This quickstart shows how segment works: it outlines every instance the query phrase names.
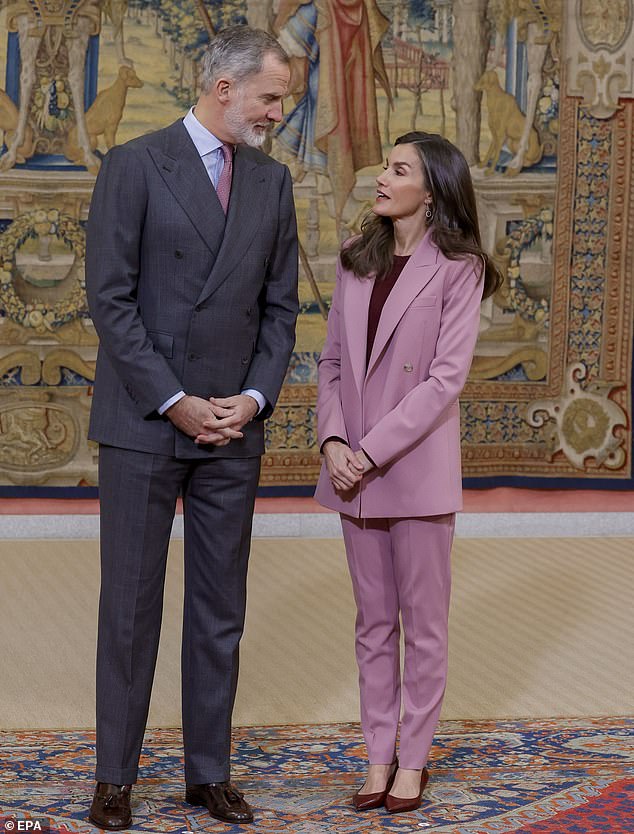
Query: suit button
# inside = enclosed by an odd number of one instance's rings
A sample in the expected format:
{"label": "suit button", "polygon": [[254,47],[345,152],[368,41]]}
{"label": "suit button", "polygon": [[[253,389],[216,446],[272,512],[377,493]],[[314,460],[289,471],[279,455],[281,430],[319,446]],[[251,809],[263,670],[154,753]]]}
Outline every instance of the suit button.
{"label": "suit button", "polygon": [[184,256],[183,250],[177,249],[174,252],[174,256],[178,259],[182,259]]}
{"label": "suit button", "polygon": [[248,364],[250,357],[248,356],[243,356],[241,359],[242,364]]}
{"label": "suit button", "polygon": [[200,312],[202,309],[202,305],[198,304],[195,307],[195,311],[198,312]]}
{"label": "suit button", "polygon": [[191,361],[194,361],[198,359],[199,358],[197,354],[193,353],[189,353],[188,355],[188,359]]}
{"label": "suit button", "polygon": [[405,363],[403,367],[404,371],[409,373],[413,371],[413,365],[410,363]]}
{"label": "suit button", "polygon": [[252,310],[249,306],[249,308],[247,308],[245,312],[247,317],[250,317],[252,312]]}

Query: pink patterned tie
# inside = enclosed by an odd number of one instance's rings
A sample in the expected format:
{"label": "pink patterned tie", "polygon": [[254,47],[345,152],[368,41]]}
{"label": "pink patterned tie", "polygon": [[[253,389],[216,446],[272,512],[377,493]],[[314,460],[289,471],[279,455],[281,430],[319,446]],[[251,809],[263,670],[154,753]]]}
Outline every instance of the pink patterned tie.
{"label": "pink patterned tie", "polygon": [[216,191],[224,212],[226,215],[230,194],[232,178],[233,145],[226,144],[222,144],[220,148],[223,156],[224,163],[222,171],[217,184]]}

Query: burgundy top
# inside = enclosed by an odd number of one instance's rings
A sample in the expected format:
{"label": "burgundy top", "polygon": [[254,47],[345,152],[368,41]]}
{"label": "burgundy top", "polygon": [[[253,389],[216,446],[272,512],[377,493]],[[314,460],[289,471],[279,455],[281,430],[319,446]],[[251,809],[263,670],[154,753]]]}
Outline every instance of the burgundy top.
{"label": "burgundy top", "polygon": [[366,356],[366,368],[369,363],[378,325],[383,307],[389,295],[407,262],[410,256],[402,256],[394,255],[391,269],[387,275],[381,280],[375,281],[370,301],[368,319],[367,345]]}

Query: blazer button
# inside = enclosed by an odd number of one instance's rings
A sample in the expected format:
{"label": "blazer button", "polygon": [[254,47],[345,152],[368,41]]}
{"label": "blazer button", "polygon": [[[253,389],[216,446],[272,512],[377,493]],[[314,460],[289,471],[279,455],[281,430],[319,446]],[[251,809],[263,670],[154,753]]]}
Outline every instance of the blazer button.
{"label": "blazer button", "polygon": [[197,354],[193,353],[189,353],[188,355],[188,359],[191,361],[194,361],[198,359],[198,358]]}
{"label": "blazer button", "polygon": [[403,367],[404,371],[409,373],[413,371],[413,365],[410,363],[405,363]]}
{"label": "blazer button", "polygon": [[177,249],[174,252],[174,256],[178,259],[182,259],[184,256],[183,250]]}
{"label": "blazer button", "polygon": [[250,359],[250,357],[248,356],[243,356],[241,359],[242,364],[248,364]]}
{"label": "blazer button", "polygon": [[201,312],[202,308],[202,305],[198,304],[195,307],[195,312]]}

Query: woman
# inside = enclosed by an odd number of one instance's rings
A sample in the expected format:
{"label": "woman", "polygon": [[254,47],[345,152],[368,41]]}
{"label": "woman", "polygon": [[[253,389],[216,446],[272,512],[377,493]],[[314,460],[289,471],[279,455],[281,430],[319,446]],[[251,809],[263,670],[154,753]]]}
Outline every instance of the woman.
{"label": "woman", "polygon": [[[376,202],[360,236],[343,246],[339,261],[326,342],[319,362],[318,437],[324,460],[315,498],[323,505],[339,511],[357,608],[356,645],[361,697],[361,721],[369,757],[368,779],[352,799],[357,811],[385,806],[391,813],[418,809],[428,776],[425,766],[438,720],[446,682],[450,563],[455,511],[462,509],[458,398],[467,377],[478,332],[480,300],[497,289],[501,276],[481,248],[473,186],[465,158],[450,142],[437,135],[415,132],[399,137],[377,182]],[[406,638],[402,683],[399,656],[400,614]],[[401,682],[403,706],[398,761],[395,753],[401,705]]]}

